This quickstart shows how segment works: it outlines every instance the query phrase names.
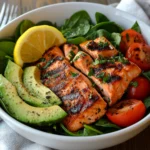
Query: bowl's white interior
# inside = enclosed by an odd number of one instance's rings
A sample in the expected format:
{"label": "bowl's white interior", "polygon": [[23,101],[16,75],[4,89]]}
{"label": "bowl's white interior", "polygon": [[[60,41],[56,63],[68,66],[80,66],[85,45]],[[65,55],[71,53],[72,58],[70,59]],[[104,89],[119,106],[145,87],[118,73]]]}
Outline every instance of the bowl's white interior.
{"label": "bowl's white interior", "polygon": [[[119,10],[117,10],[111,7],[97,4],[87,3],[75,3],[71,3],[61,4],[57,4],[48,6],[34,10],[23,15],[14,20],[3,28],[0,32],[0,38],[9,36],[13,35],[15,29],[22,19],[29,19],[33,21],[33,22],[37,22],[43,20],[49,20],[53,22],[56,22],[58,26],[59,25],[63,24],[65,19],[69,18],[74,12],[81,10],[85,10],[89,13],[91,17],[93,22],[95,22],[94,16],[96,11],[97,12],[101,12],[107,16],[110,20],[114,21],[126,29],[131,27],[136,20],[137,20],[141,28],[142,32],[143,35],[150,45],[150,37],[149,39],[150,31],[150,27],[144,23],[132,16],[126,13]],[[66,141],[70,142],[74,142],[75,145],[77,142],[81,143],[87,143],[87,140],[90,144],[90,141],[97,142],[101,140],[110,139],[114,137],[116,137],[120,135],[123,137],[125,133],[129,133],[133,131],[135,131],[133,132],[133,136],[141,131],[143,125],[143,128],[149,125],[150,123],[150,114],[137,123],[127,128],[111,133],[108,134],[91,137],[73,137],[61,136],[47,133],[39,131],[35,129],[29,127],[19,122],[12,118],[4,111],[0,108],[0,116],[9,124],[15,124],[15,127],[23,129],[26,132],[41,136],[42,137],[46,138],[50,138],[54,140],[60,140],[65,143]],[[117,142],[113,142],[110,144],[108,144],[108,146],[113,145],[120,142],[118,138]],[[128,138],[126,135],[122,141],[127,140],[127,139],[132,137],[131,134]],[[102,147],[106,147],[107,143],[102,146]],[[137,133],[134,133],[137,130],[138,130]],[[80,147],[84,147],[84,144],[83,145]],[[32,140],[35,141],[37,140]],[[61,142],[60,145],[61,147]],[[60,147],[55,147],[58,148]]]}

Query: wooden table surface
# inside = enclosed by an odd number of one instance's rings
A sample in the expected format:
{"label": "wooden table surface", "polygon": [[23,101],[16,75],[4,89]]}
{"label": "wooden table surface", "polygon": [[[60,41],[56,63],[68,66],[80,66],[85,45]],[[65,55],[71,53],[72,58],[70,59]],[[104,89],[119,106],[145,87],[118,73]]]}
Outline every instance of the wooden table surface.
{"label": "wooden table surface", "polygon": [[[105,149],[106,150],[150,150],[150,127],[149,127],[146,129],[141,133],[135,137],[123,143],[113,147]],[[85,1],[92,2],[96,2],[108,5],[108,4],[113,3],[119,2],[121,0],[82,0]],[[71,0],[45,0],[45,4],[51,3],[62,2],[60,1],[66,2]],[[28,0],[13,0],[15,1],[19,1],[21,6],[19,7],[22,8],[23,8],[23,4],[26,3],[28,2],[26,1],[30,1]],[[31,1],[37,1],[35,2],[39,1],[41,2],[42,0],[29,0]],[[77,0],[75,1],[79,1],[81,0]],[[22,13],[24,12],[22,11],[21,11]],[[76,0],[72,0],[74,1]],[[32,7],[31,9],[33,9]]]}

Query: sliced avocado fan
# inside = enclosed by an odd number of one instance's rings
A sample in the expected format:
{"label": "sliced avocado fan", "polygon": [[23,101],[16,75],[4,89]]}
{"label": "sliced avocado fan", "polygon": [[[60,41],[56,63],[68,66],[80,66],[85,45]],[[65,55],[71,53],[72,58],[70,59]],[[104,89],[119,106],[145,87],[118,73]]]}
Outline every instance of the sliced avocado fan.
{"label": "sliced avocado fan", "polygon": [[10,81],[16,88],[19,96],[27,103],[33,106],[42,107],[47,107],[52,105],[49,100],[45,100],[38,98],[32,96],[27,90],[23,84],[22,79],[23,72],[22,68],[13,62],[9,60],[5,70],[4,74],[8,81]]}
{"label": "sliced avocado fan", "polygon": [[34,66],[29,66],[31,67],[27,67],[24,69],[23,78],[23,83],[28,91],[34,96],[43,100],[43,101],[47,101],[47,100],[52,104],[60,104],[61,102],[61,101],[57,96],[56,94],[55,94],[48,88],[41,83],[40,76],[40,69],[39,71],[38,67]]}
{"label": "sliced avocado fan", "polygon": [[50,125],[57,122],[62,120],[67,114],[66,113],[60,106],[56,105],[45,108],[35,107],[29,105],[22,100],[19,96],[15,87],[4,77],[0,73],[0,102],[4,108],[11,116],[20,121],[26,123],[36,125]]}

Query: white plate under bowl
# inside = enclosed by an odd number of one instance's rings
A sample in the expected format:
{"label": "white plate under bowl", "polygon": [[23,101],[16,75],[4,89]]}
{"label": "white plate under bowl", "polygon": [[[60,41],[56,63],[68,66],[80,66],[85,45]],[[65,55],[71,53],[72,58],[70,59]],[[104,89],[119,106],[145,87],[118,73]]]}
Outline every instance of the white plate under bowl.
{"label": "white plate under bowl", "polygon": [[[90,150],[106,148],[118,144],[127,140],[133,137],[139,133],[147,127],[150,123],[150,114],[137,123],[131,126],[121,130],[114,132],[102,135],[85,137],[74,137],[57,135],[44,132],[34,129],[21,123],[17,121],[7,114],[4,110],[0,108],[0,117],[13,129],[18,133],[28,139],[37,143],[53,148],[65,150]],[[43,20],[49,20],[55,22],[59,25],[63,24],[65,19],[69,18],[74,12],[81,10],[86,10],[89,14],[93,22],[95,22],[95,12],[101,12],[107,16],[110,20],[114,21],[120,25],[125,28],[130,28],[136,20],[137,20],[141,28],[143,35],[150,45],[150,37],[149,39],[150,31],[150,27],[136,18],[124,12],[111,7],[98,4],[90,3],[78,2],[73,2],[69,3],[63,3],[51,5],[31,11],[19,17],[11,22],[3,28],[1,29],[0,34],[0,38],[9,36],[13,34],[15,29],[22,19],[29,19],[33,21],[33,22],[37,22]]]}

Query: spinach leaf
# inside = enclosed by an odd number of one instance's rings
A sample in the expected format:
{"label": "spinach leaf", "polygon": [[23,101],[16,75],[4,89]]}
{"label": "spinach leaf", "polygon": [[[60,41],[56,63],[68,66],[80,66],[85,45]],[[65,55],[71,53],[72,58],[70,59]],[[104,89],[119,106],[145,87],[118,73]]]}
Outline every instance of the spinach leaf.
{"label": "spinach leaf", "polygon": [[20,33],[21,35],[27,30],[35,25],[32,21],[28,20],[23,20],[23,21],[20,26]]}
{"label": "spinach leaf", "polygon": [[92,26],[88,33],[87,33],[85,37],[86,37],[87,40],[93,40],[98,37],[104,36],[105,37],[111,41],[115,41],[113,42],[117,45],[121,44],[120,43],[121,37],[119,33],[120,33],[124,30],[121,27],[113,22],[104,22],[100,23],[94,26]]}
{"label": "spinach leaf", "polygon": [[120,129],[120,127],[112,123],[107,119],[106,118],[102,118],[96,122],[95,125],[98,126],[106,128],[111,128]]}
{"label": "spinach leaf", "polygon": [[93,127],[89,125],[84,125],[83,135],[86,136],[99,135],[104,133],[100,131]]}
{"label": "spinach leaf", "polygon": [[17,27],[15,31],[15,38],[16,42],[21,35],[22,34],[28,29],[29,29],[29,28],[34,26],[34,23],[32,21],[28,20],[22,20]]}
{"label": "spinach leaf", "polygon": [[86,11],[82,10],[80,11],[79,11],[73,14],[70,18],[71,19],[67,19],[64,25],[65,26],[62,26],[63,29],[72,28],[77,26],[82,19],[87,20],[89,23],[90,21],[91,20],[89,15]]}
{"label": "spinach leaf", "polygon": [[11,41],[1,41],[0,44],[0,51],[2,51],[8,55],[13,56],[13,52],[15,45],[15,43]]}
{"label": "spinach leaf", "polygon": [[139,25],[137,21],[136,21],[132,27],[130,28],[132,29],[140,33],[141,33],[141,30]]}
{"label": "spinach leaf", "polygon": [[150,107],[150,96],[148,97],[144,100],[144,103],[147,109],[149,109]]}
{"label": "spinach leaf", "polygon": [[63,124],[60,124],[60,126],[63,130],[65,133],[64,134],[72,136],[82,136],[83,135],[83,131],[81,130],[80,130],[76,132],[72,132],[67,129]]}
{"label": "spinach leaf", "polygon": [[142,73],[150,82],[150,71],[146,71],[148,72],[144,72]]}
{"label": "spinach leaf", "polygon": [[8,58],[10,58],[13,59],[5,53],[6,52],[0,51],[0,74],[3,74],[7,64],[8,60]]}
{"label": "spinach leaf", "polygon": [[65,30],[67,27],[67,25],[69,21],[69,19],[66,19],[64,25],[63,25],[60,27],[61,31]]}
{"label": "spinach leaf", "polygon": [[110,20],[103,14],[99,12],[96,12],[95,14],[96,22],[97,24],[101,22],[106,22]]}
{"label": "spinach leaf", "polygon": [[75,38],[69,39],[68,38],[67,43],[74,44],[78,45],[79,44],[87,40],[85,39],[87,38],[81,37],[77,37]]}
{"label": "spinach leaf", "polygon": [[90,17],[86,11],[82,10],[83,11],[79,11],[73,14],[70,18],[66,20],[65,24],[61,27],[61,30],[63,34],[67,39],[72,38],[79,36],[84,36],[89,30],[91,26],[90,24],[91,20]]}
{"label": "spinach leaf", "polygon": [[136,87],[138,86],[138,82],[136,81],[131,81],[130,84],[131,86]]}
{"label": "spinach leaf", "polygon": [[104,29],[100,29],[94,32],[88,33],[86,37],[86,39],[90,40],[94,40],[95,38],[104,36],[105,37],[108,39],[110,39],[111,35],[109,32]]}
{"label": "spinach leaf", "polygon": [[101,30],[97,30],[97,33],[98,37],[102,37],[103,36],[108,39],[110,39],[111,35],[109,32],[103,29],[99,29]]}
{"label": "spinach leaf", "polygon": [[83,36],[84,35],[89,31],[90,27],[89,21],[83,18],[82,19],[78,21],[78,23],[75,27],[69,28],[65,30],[62,31],[63,35],[67,38],[73,38],[79,36]]}
{"label": "spinach leaf", "polygon": [[6,41],[15,42],[15,37],[11,36],[9,37],[7,37],[0,39],[0,42]]}
{"label": "spinach leaf", "polygon": [[20,29],[21,25],[24,20],[22,21],[21,21],[17,27],[16,27],[14,35],[15,37],[15,41],[17,41],[21,34],[20,33]]}
{"label": "spinach leaf", "polygon": [[119,46],[121,41],[121,37],[120,33],[112,33],[111,36],[110,42],[115,46]]}
{"label": "spinach leaf", "polygon": [[86,37],[87,40],[93,40],[97,38],[98,37],[102,37],[103,36],[109,40],[112,44],[113,45],[116,47],[120,45],[121,40],[121,36],[120,33],[114,33],[116,32],[110,33],[104,29],[100,29],[94,32],[91,32],[91,34],[88,34]]}
{"label": "spinach leaf", "polygon": [[97,32],[98,31],[91,32],[90,30],[89,34],[88,32],[86,36],[85,36],[87,40],[93,40],[98,37]]}
{"label": "spinach leaf", "polygon": [[119,25],[114,22],[109,22],[111,21],[107,22],[102,22],[97,24],[91,28],[91,31],[94,32],[99,29],[104,29],[109,32],[111,33],[116,32],[117,33],[121,33],[123,30],[123,28],[119,26]]}
{"label": "spinach leaf", "polygon": [[44,21],[41,21],[37,23],[36,22],[36,26],[43,25],[45,25],[57,27],[56,23],[53,24],[52,22],[46,20],[42,20]]}

